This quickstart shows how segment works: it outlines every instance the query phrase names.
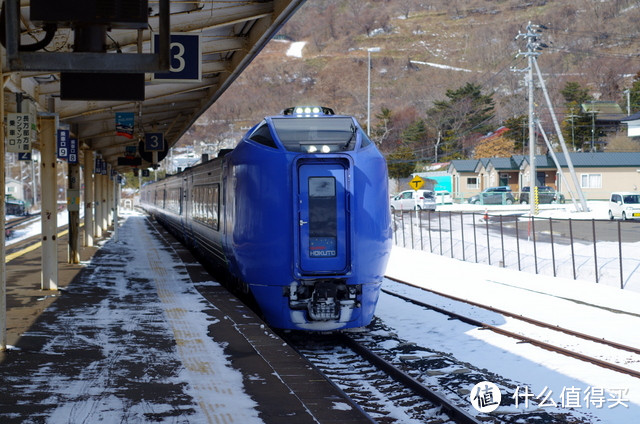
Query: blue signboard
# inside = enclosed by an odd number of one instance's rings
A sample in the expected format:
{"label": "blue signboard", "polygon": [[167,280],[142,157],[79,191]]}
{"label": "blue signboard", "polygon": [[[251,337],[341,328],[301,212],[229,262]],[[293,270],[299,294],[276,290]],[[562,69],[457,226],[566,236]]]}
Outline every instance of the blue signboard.
{"label": "blue signboard", "polygon": [[[169,80],[173,82],[181,81],[190,82],[201,81],[201,57],[200,38],[199,34],[184,34],[170,34],[170,67],[169,72],[157,73],[153,73],[153,80]],[[154,33],[153,42],[154,53],[157,53],[159,35]]]}
{"label": "blue signboard", "polygon": [[78,162],[78,140],[75,138],[70,138],[69,141],[69,146],[68,155],[67,159],[69,164],[77,164]]}
{"label": "blue signboard", "polygon": [[132,139],[134,130],[134,112],[118,112],[115,114],[116,126],[116,135],[123,136]]}
{"label": "blue signboard", "polygon": [[69,152],[69,142],[70,134],[69,130],[61,129],[57,129],[57,147],[56,151],[57,155],[57,158],[62,159],[67,159]]}
{"label": "blue signboard", "polygon": [[96,158],[95,160],[94,173],[99,175],[103,173],[102,169],[104,164],[106,167],[106,163],[101,160],[103,159],[99,158]]}
{"label": "blue signboard", "polygon": [[144,147],[146,152],[160,151],[164,151],[164,140],[163,133],[145,133],[145,142]]}
{"label": "blue signboard", "polygon": [[22,152],[18,153],[18,160],[23,161],[29,161],[33,158],[32,157],[31,151],[27,152]]}

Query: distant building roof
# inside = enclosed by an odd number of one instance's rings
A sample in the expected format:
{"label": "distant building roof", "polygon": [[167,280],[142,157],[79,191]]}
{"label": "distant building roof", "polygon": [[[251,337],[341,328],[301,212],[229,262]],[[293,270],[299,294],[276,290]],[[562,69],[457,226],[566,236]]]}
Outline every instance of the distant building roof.
{"label": "distant building roof", "polygon": [[497,170],[518,170],[519,166],[511,157],[507,158],[501,157],[503,158],[489,158],[487,165],[488,167],[489,163],[492,166]]}
{"label": "distant building roof", "polygon": [[478,160],[474,159],[472,160],[452,160],[449,167],[449,170],[455,169],[458,172],[475,172],[475,170]]}
{"label": "distant building roof", "polygon": [[[569,156],[573,165],[577,167],[640,167],[640,152],[570,152]],[[536,167],[543,168],[556,168],[550,153],[545,155],[536,155],[535,159],[536,163]],[[561,167],[567,167],[567,160],[561,152],[556,152],[556,156]],[[529,158],[525,157],[523,162],[529,163]]]}
{"label": "distant building roof", "polygon": [[502,126],[500,127],[494,131],[487,134],[479,139],[478,138],[478,142],[482,142],[501,137],[505,132],[509,131],[509,128],[505,127],[506,126]]}
{"label": "distant building roof", "polygon": [[[611,167],[636,167],[640,169],[640,152],[570,152],[569,156],[574,167],[582,168]],[[449,169],[450,174],[454,168],[458,173],[465,172],[479,172],[481,167],[487,168],[489,164],[497,170],[517,170],[529,163],[529,157],[525,155],[514,155],[508,158],[497,158],[465,160],[452,160]],[[543,155],[535,155],[536,168],[555,168],[555,164],[550,154]],[[562,168],[568,167],[567,162],[564,156],[561,152],[555,152],[558,162]]]}
{"label": "distant building roof", "polygon": [[640,120],[640,112],[635,112],[637,113],[628,116],[621,120],[623,122],[631,121]]}
{"label": "distant building roof", "polygon": [[627,117],[627,116],[616,102],[610,101],[594,101],[581,104],[582,110],[586,113],[596,113],[595,117],[596,121],[620,121]]}

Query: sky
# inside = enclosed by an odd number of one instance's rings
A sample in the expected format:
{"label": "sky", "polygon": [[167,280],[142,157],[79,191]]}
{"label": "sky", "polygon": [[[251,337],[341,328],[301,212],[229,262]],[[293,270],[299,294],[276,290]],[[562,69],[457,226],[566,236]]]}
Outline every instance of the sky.
{"label": "sky", "polygon": [[[547,395],[560,406],[562,393],[579,393],[579,397],[567,411],[578,416],[606,423],[635,423],[640,415],[640,380],[506,338],[405,303],[382,293],[375,315],[403,339],[445,353],[501,377],[499,385],[503,397],[513,396],[515,390],[528,390],[535,395],[527,407],[522,402],[519,410],[527,410]],[[640,293],[586,281],[558,278],[462,261],[422,251],[394,247],[391,254],[387,274],[419,285],[558,325],[640,348]],[[192,340],[208,339],[206,309],[210,307],[185,276],[184,265],[166,251],[157,239],[146,234],[143,216],[123,211],[121,223],[125,230],[119,232],[119,241],[102,241],[107,254],[106,261],[117,268],[100,270],[115,278],[114,297],[136,296],[135,287],[127,283],[127,278],[141,276],[153,280],[160,295],[153,306],[164,311],[164,320],[159,324],[153,314],[136,314],[135,310],[122,311],[116,316],[120,323],[135,322],[142,326],[146,318],[172,336],[188,333],[189,338],[178,342],[179,349],[163,353],[185,365],[174,383],[186,383],[191,396],[199,401],[199,409],[190,422],[205,422],[211,400],[215,398],[221,413],[241,414],[246,423],[261,423],[252,400],[245,394],[240,373],[232,368],[222,346],[210,340],[205,357]],[[526,326],[510,318],[480,311],[471,306],[457,305],[422,291],[405,287],[386,281],[383,287],[443,306],[505,328],[577,348],[585,353],[610,360],[640,371],[640,359],[636,355],[616,352],[611,349]],[[134,414],[139,411],[123,404],[116,396],[102,396],[100,408],[89,407],[92,401],[85,384],[69,384],[69,380],[43,370],[35,379],[42,379],[65,395],[67,401],[58,404],[51,417],[65,417],[73,410],[74,419],[91,421],[107,413]],[[106,331],[114,314],[82,309],[72,322],[93,322],[97,329]],[[94,364],[96,369],[107,366],[114,355],[123,356],[123,347],[109,342],[100,339],[105,359]],[[91,393],[108,390],[107,383],[87,370],[86,378],[91,381]],[[233,399],[219,396],[220,387],[211,388],[211,378],[203,370],[215,373],[220,385],[228,387]],[[135,257],[127,265],[127,274],[118,268],[116,258]],[[602,405],[585,401],[592,392],[602,394]],[[195,369],[188,365],[193,357],[209,366]],[[36,220],[33,230],[17,235],[16,239],[38,231],[40,223]],[[188,316],[176,317],[170,312],[178,309],[188,311]],[[158,408],[158,412],[171,406],[153,404],[143,408]],[[500,406],[498,412],[513,411],[513,406]],[[59,225],[67,221],[63,212],[59,217]],[[170,282],[179,282],[180,289],[172,289]],[[143,250],[151,255],[130,255]],[[595,216],[603,212],[594,210],[589,215]]]}

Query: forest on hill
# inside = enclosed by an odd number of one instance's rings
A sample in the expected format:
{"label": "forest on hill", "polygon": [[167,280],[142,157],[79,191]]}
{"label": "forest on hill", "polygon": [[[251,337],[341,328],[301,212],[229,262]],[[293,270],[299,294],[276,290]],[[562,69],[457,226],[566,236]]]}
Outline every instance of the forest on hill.
{"label": "forest on hill", "polygon": [[[367,122],[367,89],[371,90],[371,136],[391,161],[404,164],[401,173],[420,164],[463,158],[521,153],[527,143],[528,90],[525,81],[529,38],[524,36],[530,23],[535,30],[536,57],[558,119],[575,149],[583,149],[585,140],[597,134],[600,150],[640,150],[638,142],[610,129],[600,128],[593,132],[592,117],[579,107],[585,102],[601,101],[616,102],[625,113],[640,111],[640,83],[637,76],[640,69],[640,2],[633,0],[326,0],[315,0],[306,2],[243,73],[181,140],[183,144],[231,148],[246,130],[266,116],[298,104],[318,104],[334,108],[338,113],[354,115],[364,127]],[[535,113],[546,133],[555,141],[552,120],[538,83],[534,93]],[[485,135],[503,126],[510,128],[495,146],[477,147]],[[545,144],[540,137],[539,150]]]}

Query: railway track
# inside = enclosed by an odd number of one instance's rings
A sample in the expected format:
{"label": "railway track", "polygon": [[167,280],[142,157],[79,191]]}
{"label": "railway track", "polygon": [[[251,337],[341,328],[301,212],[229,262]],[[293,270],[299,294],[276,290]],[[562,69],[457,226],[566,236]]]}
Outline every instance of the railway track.
{"label": "railway track", "polygon": [[511,399],[503,397],[500,408],[492,413],[475,415],[469,399],[471,389],[477,382],[489,380],[497,382],[505,393],[513,391],[513,383],[475,367],[471,364],[458,361],[445,352],[439,352],[401,339],[377,318],[366,330],[320,336],[284,334],[285,340],[304,356],[330,380],[340,388],[377,423],[385,424],[400,423],[493,423],[497,424],[531,422],[546,424],[582,423],[586,422],[563,412],[545,411],[540,409],[520,410],[514,407]]}
{"label": "railway track", "polygon": [[[640,379],[640,371],[626,367],[570,349],[561,347],[520,333],[510,331],[452,311],[419,301],[383,288],[383,292],[419,306],[430,309],[474,326],[490,330],[499,334],[516,339],[520,342],[528,343],[546,350],[554,352],[634,377]],[[486,305],[449,295],[429,289],[417,286],[407,282],[393,278],[385,277],[392,281],[414,287],[457,302],[461,302],[522,321],[535,326],[558,332],[590,342],[604,345],[617,350],[631,353],[640,356],[640,349],[583,333],[564,328]]]}
{"label": "railway track", "polygon": [[37,214],[33,214],[26,216],[22,216],[5,221],[5,230],[12,231],[26,223],[30,223],[41,214],[38,213]]}
{"label": "railway track", "polygon": [[436,390],[427,387],[347,334],[336,334],[310,337],[306,335],[295,336],[286,335],[285,340],[304,356],[330,380],[340,388],[362,409],[370,416],[373,422],[382,424],[403,423],[412,424],[425,423],[454,423],[475,424],[482,423],[465,411],[452,403]]}

